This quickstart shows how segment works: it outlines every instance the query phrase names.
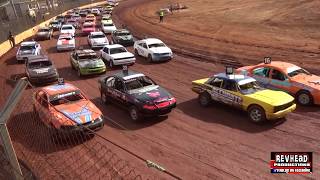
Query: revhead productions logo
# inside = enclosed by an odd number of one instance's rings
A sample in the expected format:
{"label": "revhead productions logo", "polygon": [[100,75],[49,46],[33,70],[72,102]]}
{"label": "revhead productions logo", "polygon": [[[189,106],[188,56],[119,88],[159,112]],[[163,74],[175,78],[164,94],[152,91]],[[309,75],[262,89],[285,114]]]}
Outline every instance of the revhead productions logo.
{"label": "revhead productions logo", "polygon": [[312,173],[312,152],[271,152],[271,159],[270,163],[271,173],[279,173],[298,174],[305,174]]}

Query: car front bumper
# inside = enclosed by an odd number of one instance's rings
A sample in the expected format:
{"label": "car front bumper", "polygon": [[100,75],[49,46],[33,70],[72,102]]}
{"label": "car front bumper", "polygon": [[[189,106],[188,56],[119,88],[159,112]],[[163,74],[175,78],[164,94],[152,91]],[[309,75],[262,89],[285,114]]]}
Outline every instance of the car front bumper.
{"label": "car front bumper", "polygon": [[136,60],[135,58],[128,58],[128,59],[114,60],[113,59],[113,64],[116,65],[123,65],[130,64],[134,64]]}
{"label": "car front bumper", "polygon": [[29,77],[29,81],[33,84],[42,84],[47,83],[54,82],[58,80],[58,75],[56,74],[47,76],[35,77]]}
{"label": "car front bumper", "polygon": [[99,74],[106,72],[106,67],[100,67],[96,68],[84,68],[80,69],[81,74],[84,75]]}
{"label": "car front bumper", "polygon": [[72,126],[61,126],[58,130],[60,133],[67,134],[81,132],[85,132],[96,131],[104,127],[104,122],[103,118],[97,118],[97,119],[91,122],[85,124]]}
{"label": "car front bumper", "polygon": [[31,57],[35,57],[38,55],[32,54],[31,55],[29,54],[27,55],[16,55],[16,59],[19,61],[23,61]]}
{"label": "car front bumper", "polygon": [[173,103],[168,106],[161,108],[160,108],[153,110],[145,109],[141,107],[141,109],[139,113],[143,116],[145,117],[149,117],[156,116],[165,115],[171,112],[173,108],[177,107],[176,106],[176,103]]}
{"label": "car front bumper", "polygon": [[173,57],[172,53],[170,56],[170,54],[166,55],[156,55],[154,53],[152,57],[154,61],[164,61],[171,60]]}
{"label": "car front bumper", "polygon": [[296,108],[296,104],[294,104],[289,107],[283,110],[279,111],[275,113],[270,113],[266,112],[266,118],[269,120],[284,118],[287,114],[295,110]]}
{"label": "car front bumper", "polygon": [[74,50],[75,49],[75,45],[58,45],[57,48],[58,51],[70,50]]}

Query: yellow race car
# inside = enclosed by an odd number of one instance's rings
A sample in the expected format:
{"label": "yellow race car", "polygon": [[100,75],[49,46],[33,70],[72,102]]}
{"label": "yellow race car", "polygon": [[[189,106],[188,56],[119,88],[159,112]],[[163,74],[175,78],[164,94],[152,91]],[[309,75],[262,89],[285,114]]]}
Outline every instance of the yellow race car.
{"label": "yellow race car", "polygon": [[248,76],[231,74],[226,72],[227,73],[223,73],[217,74],[209,78],[200,79],[192,82],[192,90],[199,94],[198,100],[201,106],[208,106],[213,101],[220,102],[231,106],[236,107],[248,112],[248,115],[251,121],[258,123],[267,120],[283,118],[289,113],[296,109],[296,105],[294,102],[294,97],[284,92],[271,90],[262,88],[257,84],[256,80]]}

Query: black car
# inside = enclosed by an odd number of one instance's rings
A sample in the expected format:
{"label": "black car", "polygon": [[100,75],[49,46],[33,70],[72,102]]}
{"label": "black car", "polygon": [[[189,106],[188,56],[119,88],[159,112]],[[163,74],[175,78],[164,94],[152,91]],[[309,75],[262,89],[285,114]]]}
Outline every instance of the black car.
{"label": "black car", "polygon": [[112,32],[111,37],[114,44],[120,44],[124,46],[132,46],[134,44],[134,40],[132,35],[129,30],[123,29],[119,29],[117,30]]}
{"label": "black car", "polygon": [[120,105],[128,110],[129,110],[130,116],[133,121],[137,121],[145,117],[164,115],[170,113],[172,109],[176,107],[176,99],[166,90],[158,85],[152,80],[148,77],[141,73],[130,71],[122,71],[113,75],[104,77],[99,80],[100,84],[101,100],[105,103],[113,102],[114,103]]}
{"label": "black car", "polygon": [[56,20],[62,24],[64,23],[64,16],[63,15],[60,15],[56,16],[55,20]]}
{"label": "black car", "polygon": [[50,59],[46,56],[40,55],[41,56],[36,56],[28,59],[26,62],[26,73],[29,80],[32,84],[38,84],[54,82],[58,80],[59,75],[56,68]]}

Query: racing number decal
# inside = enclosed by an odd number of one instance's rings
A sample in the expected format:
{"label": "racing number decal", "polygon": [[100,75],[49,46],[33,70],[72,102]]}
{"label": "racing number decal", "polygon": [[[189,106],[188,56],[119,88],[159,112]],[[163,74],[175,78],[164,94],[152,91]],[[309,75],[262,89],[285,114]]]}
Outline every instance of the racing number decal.
{"label": "racing number decal", "polygon": [[241,106],[243,101],[242,98],[231,93],[222,89],[220,89],[214,88],[210,93],[213,100],[222,102],[223,103],[234,106]]}

